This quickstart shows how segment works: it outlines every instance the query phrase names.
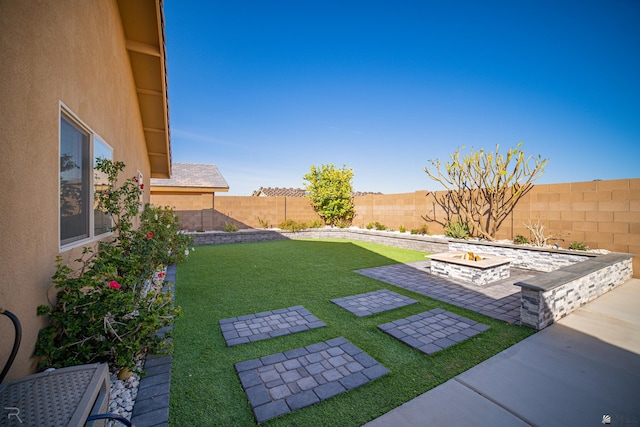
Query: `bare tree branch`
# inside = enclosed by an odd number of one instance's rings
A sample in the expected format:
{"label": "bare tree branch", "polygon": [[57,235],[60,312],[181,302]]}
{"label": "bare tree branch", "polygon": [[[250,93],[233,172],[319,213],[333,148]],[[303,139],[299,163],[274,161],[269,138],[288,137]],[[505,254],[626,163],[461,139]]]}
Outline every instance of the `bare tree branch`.
{"label": "bare tree branch", "polygon": [[[535,158],[531,156],[526,156],[519,143],[516,148],[508,149],[506,155],[500,153],[498,144],[494,152],[486,152],[483,148],[461,156],[461,150],[465,147],[459,147],[450,157],[451,161],[443,165],[440,160],[428,160],[433,168],[425,167],[424,170],[430,178],[439,183],[447,190],[448,194],[440,197],[434,196],[435,200],[448,214],[455,213],[472,227],[471,234],[494,241],[498,230],[506,218],[510,215],[518,201],[533,188],[533,182],[541,176],[548,161],[539,155]],[[428,216],[422,217],[428,220],[433,220]],[[452,217],[448,216],[445,220],[450,221]]]}

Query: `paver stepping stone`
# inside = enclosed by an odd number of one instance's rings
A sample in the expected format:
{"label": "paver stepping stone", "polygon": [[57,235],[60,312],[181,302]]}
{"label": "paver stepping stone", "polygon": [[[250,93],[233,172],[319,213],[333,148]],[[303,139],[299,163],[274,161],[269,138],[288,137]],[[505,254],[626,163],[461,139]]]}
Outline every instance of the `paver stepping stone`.
{"label": "paver stepping stone", "polygon": [[489,326],[441,309],[434,309],[429,311],[387,323],[378,325],[378,328],[402,342],[427,354],[431,354],[463,341],[490,328]]}
{"label": "paver stepping stone", "polygon": [[219,324],[224,338],[228,347],[290,334],[315,328],[326,327],[325,323],[321,321],[301,305],[292,307],[220,320]]}
{"label": "paver stepping stone", "polygon": [[288,413],[351,390],[389,373],[386,368],[343,337],[333,339],[300,348],[238,363],[235,368],[252,408],[257,422],[261,423],[271,418]]}
{"label": "paver stepping stone", "polygon": [[488,286],[482,287],[471,283],[455,282],[430,274],[430,261],[420,261],[411,263],[390,265],[359,270],[355,272],[426,296],[480,313],[506,322],[520,324],[520,290],[512,284],[527,279],[543,273],[530,270],[511,267],[511,279],[504,279]]}
{"label": "paver stepping stone", "polygon": [[419,302],[418,301],[391,291],[385,289],[367,293],[344,297],[331,300],[334,303],[359,317],[362,317],[398,308]]}

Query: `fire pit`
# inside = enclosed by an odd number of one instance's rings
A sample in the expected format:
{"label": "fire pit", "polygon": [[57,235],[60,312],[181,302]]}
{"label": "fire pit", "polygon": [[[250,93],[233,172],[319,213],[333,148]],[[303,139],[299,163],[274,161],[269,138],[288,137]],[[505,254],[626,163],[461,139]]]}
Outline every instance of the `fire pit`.
{"label": "fire pit", "polygon": [[430,270],[431,274],[445,278],[456,279],[482,286],[502,279],[510,277],[510,259],[505,257],[469,252],[457,251],[430,255],[431,263]]}

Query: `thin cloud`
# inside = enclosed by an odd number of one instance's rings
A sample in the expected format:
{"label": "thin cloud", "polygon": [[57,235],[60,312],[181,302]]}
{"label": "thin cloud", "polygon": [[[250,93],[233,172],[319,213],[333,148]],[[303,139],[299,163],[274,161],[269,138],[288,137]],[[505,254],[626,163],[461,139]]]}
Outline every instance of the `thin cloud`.
{"label": "thin cloud", "polygon": [[332,130],[348,133],[360,135],[364,133],[364,132],[358,130],[346,129],[346,130],[339,127],[333,126],[328,127]]}
{"label": "thin cloud", "polygon": [[236,143],[197,133],[186,131],[179,129],[172,128],[171,133],[172,137],[179,138],[193,142],[203,143],[211,145],[224,146],[238,148],[244,148],[241,144]]}

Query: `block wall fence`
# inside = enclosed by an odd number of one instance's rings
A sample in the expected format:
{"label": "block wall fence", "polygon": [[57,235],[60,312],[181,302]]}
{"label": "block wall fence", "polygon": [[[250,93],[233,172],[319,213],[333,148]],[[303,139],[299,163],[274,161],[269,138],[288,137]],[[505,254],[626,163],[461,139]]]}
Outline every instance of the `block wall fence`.
{"label": "block wall fence", "polygon": [[[536,185],[518,204],[513,212],[502,225],[497,238],[502,239],[512,239],[519,233],[530,239],[530,233],[523,224],[530,220],[533,224],[538,221],[545,226],[545,235],[558,237],[550,242],[567,248],[571,242],[579,241],[594,249],[605,249],[616,252],[640,254],[640,178],[629,179]],[[261,220],[266,221],[273,227],[288,219],[300,222],[308,222],[319,218],[306,198],[286,197],[218,196],[210,194],[168,194],[156,195],[151,193],[151,203],[174,207],[180,217],[184,228],[193,231],[221,230],[227,222],[235,224],[240,228],[261,228]],[[423,219],[425,213],[439,221],[444,221],[446,217],[443,209],[437,205],[433,196],[424,190],[410,193],[359,196],[354,198],[356,213],[353,224],[362,228],[375,221],[397,231],[401,225],[408,230],[428,224],[430,234],[443,234],[443,226],[436,222]],[[640,272],[640,257],[634,257],[634,272]]]}

